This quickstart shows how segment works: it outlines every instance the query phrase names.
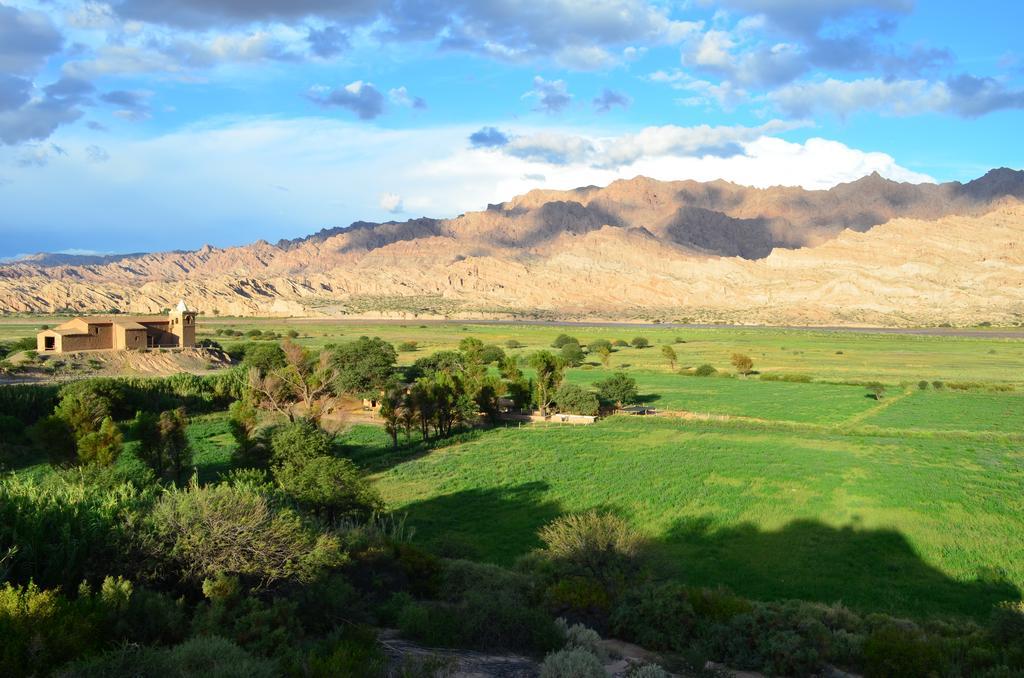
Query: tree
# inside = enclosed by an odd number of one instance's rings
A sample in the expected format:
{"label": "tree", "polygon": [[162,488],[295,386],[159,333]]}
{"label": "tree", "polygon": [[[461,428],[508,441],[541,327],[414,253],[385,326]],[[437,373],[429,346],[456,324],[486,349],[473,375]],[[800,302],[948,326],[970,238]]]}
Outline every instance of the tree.
{"label": "tree", "polygon": [[881,400],[885,393],[886,389],[885,385],[880,382],[873,381],[866,384],[865,385],[871,395],[877,400]]}
{"label": "tree", "polygon": [[111,466],[123,450],[123,436],[114,421],[109,416],[104,418],[98,430],[84,435],[78,441],[78,457],[82,464],[96,464],[102,466]]}
{"label": "tree", "polygon": [[551,345],[552,348],[561,349],[565,344],[569,343],[574,342],[578,344],[578,340],[573,337],[564,333],[558,335]]}
{"label": "tree", "polygon": [[187,470],[192,468],[192,451],[186,435],[187,419],[184,408],[179,408],[161,413],[158,423],[162,456],[166,463],[166,473],[170,479],[178,482],[182,480]]}
{"label": "tree", "polygon": [[268,460],[266,446],[254,436],[259,420],[257,409],[249,398],[233,401],[229,408],[229,417],[228,424],[236,445],[233,457],[236,466],[249,467],[260,467],[265,466]]}
{"label": "tree", "polygon": [[385,430],[392,439],[393,448],[398,449],[398,436],[402,426],[402,408],[403,400],[405,395],[403,391],[395,387],[391,387],[386,390],[384,395],[381,399],[379,413],[385,424]]}
{"label": "tree", "polygon": [[563,384],[555,394],[555,401],[560,412],[591,416],[599,414],[600,403],[596,394],[586,390],[575,384]]}
{"label": "tree", "polygon": [[483,363],[488,365],[496,363],[500,365],[502,361],[506,358],[506,353],[498,346],[493,344],[489,344],[484,346],[481,352],[480,358]]}
{"label": "tree", "polygon": [[734,353],[731,358],[731,362],[739,374],[748,375],[753,371],[753,361],[749,356],[739,353]]}
{"label": "tree", "polygon": [[75,438],[73,428],[62,418],[55,415],[49,415],[38,420],[28,431],[29,438],[36,447],[46,452],[52,463],[57,464],[73,463],[77,458]]}
{"label": "tree", "polygon": [[585,356],[582,349],[578,343],[574,342],[570,342],[563,345],[560,352],[562,360],[567,366],[576,367],[583,363]]}
{"label": "tree", "polygon": [[279,368],[285,366],[285,356],[284,352],[280,346],[276,344],[261,344],[251,343],[246,346],[242,363],[247,368],[256,368],[263,374]]}
{"label": "tree", "polygon": [[378,337],[370,338],[364,336],[355,341],[339,345],[333,351],[331,361],[337,372],[334,380],[336,391],[362,397],[377,397],[393,376],[397,355],[392,345]]}
{"label": "tree", "polygon": [[484,350],[484,345],[482,341],[474,337],[465,337],[459,341],[459,351],[465,355],[467,359],[473,362],[483,362],[482,358],[482,354]]}
{"label": "tree", "polygon": [[159,423],[159,416],[149,412],[138,411],[131,425],[132,434],[138,443],[135,452],[137,457],[153,470],[158,478],[162,477],[165,471]]}
{"label": "tree", "polygon": [[66,391],[55,409],[54,414],[64,420],[72,429],[76,438],[80,438],[89,433],[96,432],[105,418],[109,417],[111,413],[111,400],[86,387]]}
{"label": "tree", "polygon": [[637,336],[631,340],[630,344],[635,348],[640,349],[646,348],[650,346],[650,341],[646,338],[641,336]]}
{"label": "tree", "polygon": [[300,461],[307,458],[329,456],[334,438],[324,431],[312,421],[307,419],[300,419],[275,428],[271,436],[272,461],[277,466]]}
{"label": "tree", "polygon": [[612,345],[610,341],[606,339],[600,339],[590,342],[587,347],[589,353],[598,353],[603,348],[607,348],[609,351],[612,350]]}
{"label": "tree", "polygon": [[321,415],[333,405],[333,389],[340,372],[332,361],[330,354],[325,351],[314,357],[309,351],[287,339],[281,347],[285,360],[284,365],[264,373],[254,367],[249,368],[248,385],[257,402],[286,416],[293,422],[296,418],[296,408],[306,417],[318,421]]}
{"label": "tree", "polygon": [[670,370],[674,371],[677,360],[677,355],[674,349],[669,345],[664,345],[662,348],[662,355],[669,364]]}
{"label": "tree", "polygon": [[610,360],[613,352],[611,346],[602,346],[597,349],[596,353],[600,360],[603,366],[607,368],[610,364]]}
{"label": "tree", "polygon": [[374,489],[367,483],[352,460],[330,456],[319,456],[286,463],[273,472],[279,488],[303,509],[313,512],[329,521],[348,516],[365,517],[383,508],[384,504]]}
{"label": "tree", "polygon": [[542,416],[546,416],[554,395],[561,383],[563,378],[565,366],[561,359],[547,350],[537,352],[530,356],[529,364],[537,373],[536,391],[537,395],[537,403]]}
{"label": "tree", "polygon": [[624,372],[617,372],[606,379],[594,384],[598,391],[599,398],[603,401],[615,404],[620,407],[635,402],[638,396],[636,381]]}

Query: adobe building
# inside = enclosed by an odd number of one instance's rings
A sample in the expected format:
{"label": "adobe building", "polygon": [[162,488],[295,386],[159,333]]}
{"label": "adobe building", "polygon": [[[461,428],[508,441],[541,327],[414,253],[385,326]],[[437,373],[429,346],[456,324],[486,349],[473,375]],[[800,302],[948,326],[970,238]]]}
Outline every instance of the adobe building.
{"label": "adobe building", "polygon": [[182,348],[195,346],[195,332],[196,312],[189,309],[183,300],[165,316],[153,316],[135,317],[113,316],[77,317],[55,328],[39,332],[37,336],[37,349],[39,354],[51,354],[95,350],[116,350],[158,348]]}

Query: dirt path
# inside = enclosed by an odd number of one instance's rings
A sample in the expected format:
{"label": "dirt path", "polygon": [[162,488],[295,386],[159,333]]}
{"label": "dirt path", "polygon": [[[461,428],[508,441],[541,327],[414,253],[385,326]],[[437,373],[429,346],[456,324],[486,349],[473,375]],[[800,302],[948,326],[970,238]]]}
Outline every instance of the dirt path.
{"label": "dirt path", "polygon": [[885,397],[876,405],[845,420],[842,425],[847,426],[853,426],[861,423],[890,407],[900,401],[908,397],[912,394],[912,390],[907,389],[895,396],[889,397]]}

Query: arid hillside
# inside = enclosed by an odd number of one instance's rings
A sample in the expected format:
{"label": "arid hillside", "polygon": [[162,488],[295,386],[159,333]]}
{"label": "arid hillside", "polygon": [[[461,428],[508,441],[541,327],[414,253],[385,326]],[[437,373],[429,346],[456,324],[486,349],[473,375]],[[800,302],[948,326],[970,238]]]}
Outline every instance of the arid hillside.
{"label": "arid hillside", "polygon": [[1022,321],[1024,310],[1024,172],[1000,169],[972,182],[917,185],[893,182],[874,175],[821,192],[788,187],[756,189],[723,182],[662,182],[641,178],[567,191],[537,191],[448,220],[421,219],[380,224],[361,223],[274,245],[263,241],[241,247],[75,260],[46,254],[0,267],[0,311],[119,310],[154,313],[183,297],[207,312],[242,315],[470,316],[681,320],[774,323],[893,325]]}

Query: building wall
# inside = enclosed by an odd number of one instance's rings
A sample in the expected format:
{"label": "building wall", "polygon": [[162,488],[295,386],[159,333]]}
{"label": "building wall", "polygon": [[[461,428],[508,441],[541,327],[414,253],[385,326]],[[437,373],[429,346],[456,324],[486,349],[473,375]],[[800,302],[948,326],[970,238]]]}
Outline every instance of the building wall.
{"label": "building wall", "polygon": [[177,338],[177,345],[180,347],[195,347],[195,321],[196,317],[194,313],[190,312],[183,313],[172,311],[170,315],[170,325],[169,329]]}
{"label": "building wall", "polygon": [[[44,331],[37,334],[37,351],[40,353],[52,353],[61,352],[61,337],[55,333],[49,333]],[[52,338],[54,343],[54,348],[48,351],[45,347],[46,338]]]}

